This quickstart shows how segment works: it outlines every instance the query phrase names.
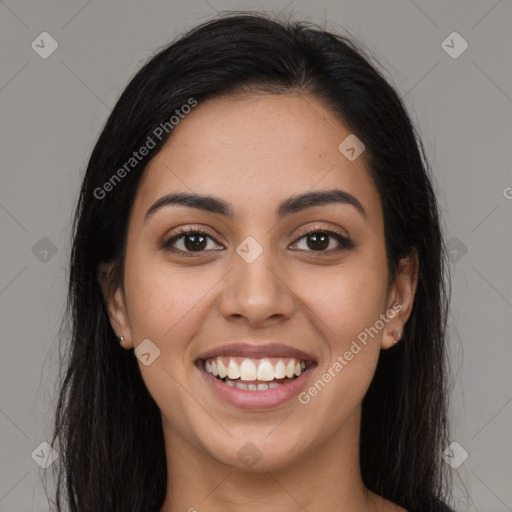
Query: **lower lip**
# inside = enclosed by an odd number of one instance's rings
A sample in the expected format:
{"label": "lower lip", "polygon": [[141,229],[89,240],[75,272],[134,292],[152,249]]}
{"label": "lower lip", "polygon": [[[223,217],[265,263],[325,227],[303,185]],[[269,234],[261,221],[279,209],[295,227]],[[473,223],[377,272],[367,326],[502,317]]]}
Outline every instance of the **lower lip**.
{"label": "lower lip", "polygon": [[277,407],[287,402],[297,395],[304,388],[309,377],[315,366],[309,367],[298,377],[291,382],[272,389],[255,391],[244,390],[229,386],[204,370],[200,361],[198,368],[202,376],[214,392],[224,400],[240,408],[250,410],[262,410]]}

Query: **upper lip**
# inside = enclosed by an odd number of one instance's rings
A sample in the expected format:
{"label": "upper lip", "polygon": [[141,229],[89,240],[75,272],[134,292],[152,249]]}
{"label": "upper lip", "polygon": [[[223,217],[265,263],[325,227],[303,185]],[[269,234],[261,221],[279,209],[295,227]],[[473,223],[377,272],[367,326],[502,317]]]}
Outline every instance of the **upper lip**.
{"label": "upper lip", "polygon": [[260,341],[256,343],[232,343],[212,348],[200,354],[197,359],[202,360],[220,356],[234,356],[252,358],[287,357],[305,360],[306,361],[315,361],[314,356],[306,352],[293,347],[282,344],[274,343],[263,343]]}

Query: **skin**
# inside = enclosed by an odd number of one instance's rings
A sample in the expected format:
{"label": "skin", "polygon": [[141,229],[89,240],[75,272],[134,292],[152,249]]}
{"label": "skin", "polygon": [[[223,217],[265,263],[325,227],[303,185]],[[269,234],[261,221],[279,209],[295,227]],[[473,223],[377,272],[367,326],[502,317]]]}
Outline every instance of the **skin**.
{"label": "skin", "polygon": [[[375,370],[380,351],[388,349],[409,318],[417,282],[418,258],[404,259],[399,275],[388,285],[382,209],[379,194],[368,173],[365,154],[350,162],[337,147],[352,132],[316,99],[306,94],[269,95],[257,93],[205,101],[176,126],[171,138],[149,164],[138,189],[129,220],[123,292],[120,286],[107,292],[106,279],[101,279],[112,328],[125,337],[122,346],[129,351],[148,338],[160,349],[160,356],[148,367],[138,361],[145,384],[161,410],[168,468],[167,496],[161,511],[237,512],[242,511],[405,511],[366,489],[361,479],[358,452],[361,404]],[[351,344],[364,329],[373,325],[398,300],[402,308],[307,405],[294,400],[270,410],[246,411],[224,402],[207,386],[193,361],[206,349],[245,339],[275,341],[313,353],[318,364],[306,386],[312,385]],[[350,193],[360,201],[366,212],[366,218],[351,205],[335,203],[312,207],[276,221],[276,205],[291,196],[313,190],[327,190],[337,188]],[[181,205],[166,206],[144,221],[145,212],[158,198],[171,192],[192,192],[216,196],[233,205],[233,219]],[[191,258],[160,248],[161,243],[175,234],[178,226],[198,228],[211,237],[202,252],[190,250],[190,240],[183,236],[174,246],[193,253]],[[346,250],[333,238],[319,251],[303,231],[314,226],[313,233],[337,228],[356,245]],[[235,252],[237,247],[248,235],[254,238],[264,251],[254,262],[248,263]],[[249,468],[236,455],[249,442],[256,446],[262,457]]]}

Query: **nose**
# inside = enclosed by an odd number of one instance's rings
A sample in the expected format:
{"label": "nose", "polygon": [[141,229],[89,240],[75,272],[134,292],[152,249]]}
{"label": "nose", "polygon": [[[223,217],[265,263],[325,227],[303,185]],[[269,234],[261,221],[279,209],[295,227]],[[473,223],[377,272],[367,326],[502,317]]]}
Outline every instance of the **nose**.
{"label": "nose", "polygon": [[236,254],[233,259],[234,268],[227,274],[220,301],[221,314],[229,321],[244,322],[253,327],[264,327],[274,325],[291,318],[294,313],[296,305],[296,300],[287,280],[267,249],[254,261],[250,264]]}

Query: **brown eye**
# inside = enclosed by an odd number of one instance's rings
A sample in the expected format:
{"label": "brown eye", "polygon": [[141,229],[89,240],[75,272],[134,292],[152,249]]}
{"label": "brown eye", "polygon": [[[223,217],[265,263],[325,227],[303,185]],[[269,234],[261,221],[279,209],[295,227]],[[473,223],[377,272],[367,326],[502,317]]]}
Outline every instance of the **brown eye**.
{"label": "brown eye", "polygon": [[324,253],[338,252],[344,249],[351,249],[356,245],[349,239],[340,233],[328,230],[320,230],[316,229],[316,230],[308,232],[298,239],[297,244],[304,240],[305,242],[302,247],[298,247],[299,250],[311,251],[315,252]]}
{"label": "brown eye", "polygon": [[207,237],[199,233],[191,234],[184,235],[184,244],[186,249],[192,251],[201,250],[205,248],[206,246]]}
{"label": "brown eye", "polygon": [[[209,241],[215,242],[214,246],[223,249],[212,237],[203,231],[187,229],[182,229],[179,234],[173,236],[163,243],[162,247],[166,250],[177,253],[181,253],[186,256],[190,255],[190,253],[199,253],[206,252]],[[214,247],[213,250],[217,250]]]}
{"label": "brown eye", "polygon": [[330,235],[323,233],[314,233],[307,236],[308,242],[308,247],[314,250],[324,250],[328,248]]}

